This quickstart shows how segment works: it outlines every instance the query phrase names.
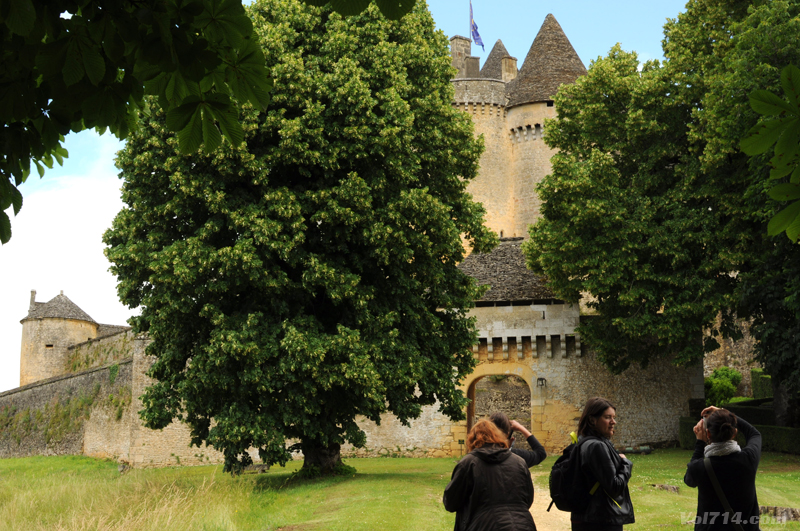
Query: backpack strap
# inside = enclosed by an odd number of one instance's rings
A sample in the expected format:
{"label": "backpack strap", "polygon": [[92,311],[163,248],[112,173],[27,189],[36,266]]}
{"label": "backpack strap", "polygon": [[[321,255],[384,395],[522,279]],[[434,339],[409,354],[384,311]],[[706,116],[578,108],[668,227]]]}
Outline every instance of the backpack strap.
{"label": "backpack strap", "polygon": [[[714,471],[709,457],[704,457],[704,463],[705,469],[718,497],[722,503],[723,507],[732,519],[734,513],[723,491]],[[737,531],[744,531],[744,530],[740,523],[731,521],[731,523]]]}

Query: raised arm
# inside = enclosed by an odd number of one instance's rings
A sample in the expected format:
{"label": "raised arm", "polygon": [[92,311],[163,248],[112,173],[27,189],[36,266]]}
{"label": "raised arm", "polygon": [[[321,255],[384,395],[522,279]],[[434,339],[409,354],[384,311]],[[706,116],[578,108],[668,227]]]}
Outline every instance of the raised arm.
{"label": "raised arm", "polygon": [[547,456],[546,451],[542,445],[530,431],[518,422],[512,419],[511,424],[511,428],[524,436],[532,451],[522,449],[512,448],[511,451],[524,459],[528,468],[536,465],[542,462]]}

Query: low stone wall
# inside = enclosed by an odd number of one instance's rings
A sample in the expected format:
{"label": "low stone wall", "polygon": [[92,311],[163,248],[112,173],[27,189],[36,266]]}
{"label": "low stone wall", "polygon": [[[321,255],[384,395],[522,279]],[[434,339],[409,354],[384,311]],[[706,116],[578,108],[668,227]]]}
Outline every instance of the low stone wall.
{"label": "low stone wall", "polygon": [[132,360],[128,359],[119,363],[73,375],[60,376],[37,382],[0,394],[0,457],[18,457],[36,455],[66,455],[70,454],[117,458],[127,456],[129,448],[129,434],[131,430],[131,376]]}

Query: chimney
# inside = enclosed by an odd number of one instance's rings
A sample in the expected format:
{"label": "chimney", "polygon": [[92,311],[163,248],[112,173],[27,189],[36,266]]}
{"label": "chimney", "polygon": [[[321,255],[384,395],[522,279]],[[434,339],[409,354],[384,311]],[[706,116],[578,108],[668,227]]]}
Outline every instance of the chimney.
{"label": "chimney", "polygon": [[452,64],[459,72],[456,77],[464,77],[464,64],[465,58],[471,55],[471,40],[465,37],[456,35],[450,39],[450,44]]}
{"label": "chimney", "polygon": [[464,77],[469,78],[480,78],[479,57],[474,57],[470,56],[465,59]]}
{"label": "chimney", "polygon": [[502,80],[503,82],[507,82],[512,80],[516,78],[518,72],[517,67],[517,59],[511,56],[507,56],[502,58],[501,64]]}
{"label": "chimney", "polygon": [[35,305],[36,301],[35,302],[36,294],[36,290],[31,290],[31,295],[30,300],[29,311],[33,309]]}

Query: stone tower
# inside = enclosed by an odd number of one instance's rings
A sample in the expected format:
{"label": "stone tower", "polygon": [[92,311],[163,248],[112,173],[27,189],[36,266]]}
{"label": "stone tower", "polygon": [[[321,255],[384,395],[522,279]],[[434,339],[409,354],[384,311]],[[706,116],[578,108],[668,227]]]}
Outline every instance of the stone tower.
{"label": "stone tower", "polygon": [[541,204],[534,187],[551,171],[550,158],[555,153],[542,142],[544,119],[556,117],[552,98],[561,85],[571,83],[587,71],[553,14],[548,14],[518,72],[515,58],[510,56],[499,39],[486,59],[483,69],[479,69],[479,58],[471,56],[470,40],[459,36],[451,38],[452,65],[460,71],[453,81],[455,92],[454,105],[470,114],[475,125],[475,133],[484,137],[485,151],[480,160],[479,176],[470,183],[468,190],[487,209],[486,225],[502,237],[527,237],[527,228],[539,217]]}
{"label": "stone tower", "polygon": [[32,290],[28,315],[20,321],[23,326],[20,363],[20,386],[66,373],[66,364],[68,352],[68,347],[95,338],[99,326],[95,321],[62,293],[46,303],[35,302],[36,291]]}

